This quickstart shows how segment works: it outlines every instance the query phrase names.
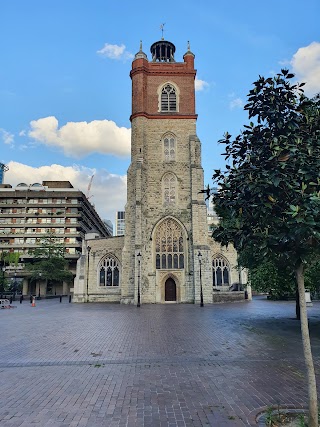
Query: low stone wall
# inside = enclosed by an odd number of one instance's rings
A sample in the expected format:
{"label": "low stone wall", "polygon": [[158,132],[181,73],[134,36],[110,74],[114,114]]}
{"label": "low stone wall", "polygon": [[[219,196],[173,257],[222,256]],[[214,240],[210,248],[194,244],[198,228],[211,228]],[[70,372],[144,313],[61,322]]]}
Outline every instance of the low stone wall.
{"label": "low stone wall", "polygon": [[213,303],[219,303],[234,302],[245,301],[245,292],[243,291],[237,291],[223,292],[219,291],[221,292],[213,292]]}

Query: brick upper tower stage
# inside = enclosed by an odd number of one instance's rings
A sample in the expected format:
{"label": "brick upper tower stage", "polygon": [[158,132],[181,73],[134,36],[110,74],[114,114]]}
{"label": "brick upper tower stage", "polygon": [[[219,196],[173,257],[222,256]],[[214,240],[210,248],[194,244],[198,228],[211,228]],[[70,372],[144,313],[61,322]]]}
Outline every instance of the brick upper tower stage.
{"label": "brick upper tower stage", "polygon": [[[194,55],[190,50],[183,56],[184,62],[178,63],[174,61],[173,57],[175,48],[172,43],[165,41],[161,41],[153,44],[150,50],[153,55],[153,59],[150,63],[145,55],[141,50],[136,56],[132,64],[132,69],[130,74],[132,81],[132,111],[131,120],[139,116],[144,116],[150,119],[163,119],[165,114],[173,118],[187,118],[196,119],[195,108],[195,97],[194,82],[196,74],[194,67]],[[166,113],[161,112],[158,100],[154,95],[161,84],[166,77],[180,88],[184,88],[180,92],[179,107],[179,111],[175,112]],[[165,50],[166,54],[161,54],[161,49]]]}

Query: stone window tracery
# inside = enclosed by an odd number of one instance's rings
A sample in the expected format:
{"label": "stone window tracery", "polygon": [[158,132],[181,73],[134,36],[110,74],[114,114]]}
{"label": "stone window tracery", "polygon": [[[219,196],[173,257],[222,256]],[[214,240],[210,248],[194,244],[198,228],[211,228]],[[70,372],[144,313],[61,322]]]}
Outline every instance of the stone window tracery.
{"label": "stone window tracery", "polygon": [[107,257],[103,259],[100,266],[99,279],[99,286],[114,287],[118,287],[120,282],[120,266],[118,260],[111,256],[107,256]]}
{"label": "stone window tracery", "polygon": [[229,264],[225,258],[220,255],[214,257],[212,262],[213,282],[213,286],[225,286],[230,285],[230,268]]}
{"label": "stone window tracery", "polygon": [[163,141],[164,156],[164,160],[167,161],[174,161],[176,157],[176,145],[175,138],[172,136],[166,136]]}
{"label": "stone window tracery", "polygon": [[156,257],[156,269],[184,269],[184,244],[183,231],[181,227],[175,220],[169,218],[162,222],[157,229],[155,237],[155,241],[156,249],[155,247]]}
{"label": "stone window tracery", "polygon": [[176,204],[177,192],[177,184],[176,177],[173,173],[169,173],[164,176],[162,181],[163,183],[163,203],[165,204],[169,204],[173,205]]}
{"label": "stone window tracery", "polygon": [[161,111],[164,112],[173,112],[177,111],[177,99],[176,92],[175,88],[171,85],[170,84],[166,84],[162,89],[161,94]]}

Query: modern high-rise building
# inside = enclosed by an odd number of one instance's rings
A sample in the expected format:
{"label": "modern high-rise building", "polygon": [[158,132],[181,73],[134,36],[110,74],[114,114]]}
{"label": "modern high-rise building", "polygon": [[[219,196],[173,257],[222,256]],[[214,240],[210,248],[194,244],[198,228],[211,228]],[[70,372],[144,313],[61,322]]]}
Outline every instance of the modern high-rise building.
{"label": "modern high-rise building", "polygon": [[115,227],[115,236],[123,236],[125,233],[125,211],[118,211],[116,212]]}
{"label": "modern high-rise building", "polygon": [[109,220],[105,219],[104,221],[103,219],[104,224],[112,237],[113,234],[113,222],[112,224],[111,220]]}

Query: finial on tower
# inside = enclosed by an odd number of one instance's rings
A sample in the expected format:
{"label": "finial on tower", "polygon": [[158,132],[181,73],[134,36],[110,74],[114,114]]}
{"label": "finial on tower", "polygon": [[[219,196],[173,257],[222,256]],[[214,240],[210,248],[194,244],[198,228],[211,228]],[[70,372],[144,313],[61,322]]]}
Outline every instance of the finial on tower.
{"label": "finial on tower", "polygon": [[143,52],[142,47],[142,40],[140,40],[140,45],[139,52],[135,55],[135,59],[147,59],[147,55]]}
{"label": "finial on tower", "polygon": [[189,53],[190,49],[190,41],[188,41],[187,44],[187,50]]}
{"label": "finial on tower", "polygon": [[160,29],[162,33],[161,41],[162,40],[164,40],[164,27],[165,23],[164,23],[160,25]]}

